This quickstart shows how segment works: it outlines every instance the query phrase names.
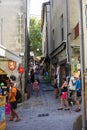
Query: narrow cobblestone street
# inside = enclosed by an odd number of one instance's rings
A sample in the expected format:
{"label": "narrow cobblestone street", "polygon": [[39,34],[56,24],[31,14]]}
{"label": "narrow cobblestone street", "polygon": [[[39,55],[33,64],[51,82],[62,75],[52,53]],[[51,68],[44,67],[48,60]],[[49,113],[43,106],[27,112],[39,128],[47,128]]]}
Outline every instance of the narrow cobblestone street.
{"label": "narrow cobblestone street", "polygon": [[58,111],[57,108],[59,107],[60,103],[60,98],[56,99],[54,97],[54,93],[53,88],[50,84],[42,83],[40,85],[40,90],[38,98],[37,96],[36,98],[34,94],[31,95],[30,99],[24,102],[17,110],[21,117],[21,121],[17,122],[13,121],[13,122],[8,120],[8,117],[6,117],[7,121],[7,129],[5,130],[73,130],[73,123],[75,120],[77,116],[81,114],[81,112],[78,113],[74,112],[74,106],[68,111],[62,110]]}

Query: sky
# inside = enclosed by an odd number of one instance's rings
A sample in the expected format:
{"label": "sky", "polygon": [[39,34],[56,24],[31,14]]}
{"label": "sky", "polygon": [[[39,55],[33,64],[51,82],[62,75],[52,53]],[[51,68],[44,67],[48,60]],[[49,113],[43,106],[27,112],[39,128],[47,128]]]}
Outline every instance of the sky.
{"label": "sky", "polygon": [[49,1],[50,0],[30,0],[30,15],[38,18],[39,20],[41,17],[41,9],[42,3]]}

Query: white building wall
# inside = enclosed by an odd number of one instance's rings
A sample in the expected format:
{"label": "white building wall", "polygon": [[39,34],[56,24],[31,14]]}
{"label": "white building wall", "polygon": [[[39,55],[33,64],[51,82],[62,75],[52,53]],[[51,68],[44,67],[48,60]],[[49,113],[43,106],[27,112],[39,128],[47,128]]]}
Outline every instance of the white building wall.
{"label": "white building wall", "polygon": [[[26,0],[14,0],[16,1],[12,0],[3,0],[2,2],[1,0],[0,7],[0,16],[2,19],[2,35],[1,33],[2,37],[2,45],[6,47],[8,49],[12,50],[12,51],[17,53],[15,54],[19,53],[19,50],[20,52],[23,46],[24,48],[24,45],[23,45],[25,41],[24,40],[21,46],[21,43],[19,43],[18,38],[19,40],[18,36],[19,38],[18,34],[19,36],[18,28],[19,24],[18,26],[19,22],[18,24],[18,15],[19,13],[23,13],[23,22],[25,21],[25,15],[24,17],[25,10],[24,1]],[[25,34],[25,27],[24,22],[23,24],[22,33],[23,33],[22,37],[24,38],[23,41],[25,38],[24,39]]]}
{"label": "white building wall", "polygon": [[79,14],[78,5],[78,1],[76,0],[69,0],[69,7],[70,11],[69,9],[70,19],[70,30],[73,30],[74,26],[75,27],[79,20]]}
{"label": "white building wall", "polygon": [[[0,21],[0,44],[4,46],[6,48],[13,53],[14,53],[19,56],[20,52],[25,52],[25,25],[26,9],[26,0],[2,0],[0,4],[0,19],[3,21]],[[12,74],[16,76],[17,78],[17,82],[20,87],[19,82],[20,82],[19,77],[20,74],[18,72],[18,66],[19,66],[17,62],[16,65],[16,69],[14,71],[10,71],[8,67],[8,60],[10,59],[10,55],[9,54],[9,59],[5,61],[4,60],[0,60],[0,68],[6,72],[9,77]],[[22,59],[22,65],[26,64],[24,62],[24,56]],[[19,16],[19,15],[23,16],[21,19]],[[23,78],[22,80],[24,80],[24,75]],[[23,84],[24,86],[24,81]]]}
{"label": "white building wall", "polygon": [[[79,57],[80,56],[80,52],[78,51],[75,51],[77,50],[71,47],[73,46],[80,46],[80,41],[79,36],[76,38],[74,38],[75,34],[74,33],[75,30],[74,29],[76,26],[78,22],[79,24],[79,12],[78,5],[78,1],[74,0],[69,0],[69,31],[70,35],[68,36],[69,42],[70,57],[71,66],[74,64],[79,64],[78,56]],[[78,50],[79,50],[80,47],[78,47]]]}
{"label": "white building wall", "polygon": [[50,35],[50,5],[47,5],[47,31],[48,35],[47,33],[48,39],[47,37],[48,43],[48,56],[51,52],[51,48]]}
{"label": "white building wall", "polygon": [[[51,11],[52,9],[51,16],[51,34],[53,29],[54,29],[54,34],[55,44],[55,48],[59,46],[61,43],[61,35],[60,30],[61,32],[60,28],[61,22],[61,17],[63,13],[64,23],[64,38],[66,41],[66,1],[64,0],[59,1],[61,0],[57,0],[53,1],[53,6],[51,2]],[[51,36],[52,38],[52,33]]]}
{"label": "white building wall", "polygon": [[[67,59],[68,59],[67,54],[69,54],[70,61],[70,63],[72,59],[72,55],[74,59],[74,64],[78,64],[79,62],[78,58],[80,54],[78,50],[78,52],[75,52],[75,50],[71,48],[72,43],[74,45],[78,45],[78,47],[80,42],[79,35],[75,40],[74,37],[74,29],[79,21],[79,16],[78,1],[74,0],[50,0],[51,4],[51,52],[53,52],[52,55],[53,53],[52,57],[53,55],[55,60],[55,53],[57,54],[57,50],[60,48],[57,49],[58,46],[59,48],[59,44],[60,46],[62,42],[61,37],[61,17],[63,14],[63,19],[64,35],[64,41],[66,41],[68,43],[69,47],[69,49],[68,50],[64,50],[56,56],[58,57],[58,61],[60,64],[62,60],[63,61]],[[67,23],[67,7],[66,2],[68,2],[68,8],[69,6],[68,13],[68,24]],[[54,43],[55,43],[53,46],[53,40],[52,42],[53,38],[55,40]],[[53,29],[54,31],[54,37],[53,34]],[[67,28],[67,24],[68,26],[68,30]],[[66,52],[70,51],[69,52],[69,53]],[[68,38],[68,42],[67,41]],[[52,61],[54,62],[56,61]],[[78,49],[79,51],[79,48]]]}
{"label": "white building wall", "polygon": [[45,58],[46,54],[46,11],[44,11],[44,20],[42,32],[42,54]]}
{"label": "white building wall", "polygon": [[[50,53],[50,8],[49,4],[45,5],[44,5],[43,9],[44,7],[44,15],[43,13],[44,17],[43,21],[42,34],[42,55],[46,57],[46,56],[48,50],[48,56]],[[46,27],[47,27],[47,28],[46,29]]]}

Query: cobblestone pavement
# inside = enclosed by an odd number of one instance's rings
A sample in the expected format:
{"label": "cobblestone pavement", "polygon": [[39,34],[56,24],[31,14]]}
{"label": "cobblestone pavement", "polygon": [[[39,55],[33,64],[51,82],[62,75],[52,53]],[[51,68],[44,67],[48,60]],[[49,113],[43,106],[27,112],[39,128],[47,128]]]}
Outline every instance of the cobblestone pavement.
{"label": "cobblestone pavement", "polygon": [[75,120],[77,116],[81,114],[81,112],[78,113],[74,112],[75,106],[71,107],[72,108],[68,111],[62,110],[58,111],[57,108],[59,107],[60,103],[60,98],[56,99],[54,98],[54,94],[53,87],[48,84],[42,83],[41,82],[39,96],[37,97],[36,98],[34,94],[31,95],[30,99],[24,102],[17,110],[21,117],[21,121],[20,122],[10,121],[9,122],[8,117],[6,117],[7,121],[7,129],[5,130],[73,130],[73,123]]}

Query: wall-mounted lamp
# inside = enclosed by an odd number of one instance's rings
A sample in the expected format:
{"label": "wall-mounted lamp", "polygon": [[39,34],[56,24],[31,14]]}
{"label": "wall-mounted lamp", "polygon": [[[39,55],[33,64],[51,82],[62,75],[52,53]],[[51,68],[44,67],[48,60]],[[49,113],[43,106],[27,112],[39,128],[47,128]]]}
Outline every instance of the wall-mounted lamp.
{"label": "wall-mounted lamp", "polygon": [[87,29],[87,4],[85,7],[85,17],[86,27]]}

